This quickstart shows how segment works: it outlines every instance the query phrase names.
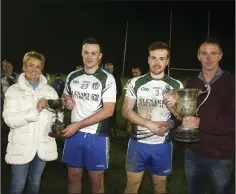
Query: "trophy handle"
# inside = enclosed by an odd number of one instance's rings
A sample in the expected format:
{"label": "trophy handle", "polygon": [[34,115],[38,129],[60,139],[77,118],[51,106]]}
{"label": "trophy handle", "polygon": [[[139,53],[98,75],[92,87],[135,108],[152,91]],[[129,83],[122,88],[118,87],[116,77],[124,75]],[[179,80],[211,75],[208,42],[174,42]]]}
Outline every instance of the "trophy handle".
{"label": "trophy handle", "polygon": [[[56,109],[50,107],[48,103],[48,101],[46,98],[46,104],[45,109],[46,109],[51,112],[55,113]],[[65,106],[65,102],[64,98],[58,98],[61,102],[62,106],[60,108],[56,108],[59,110],[63,110]],[[55,100],[57,100],[56,98]]]}
{"label": "trophy handle", "polygon": [[49,107],[47,99],[46,100],[46,104],[45,109],[46,109],[51,112],[55,113],[55,110],[54,110]]}
{"label": "trophy handle", "polygon": [[200,89],[198,96],[202,94],[207,92],[207,95],[203,101],[198,107],[196,110],[196,116],[198,116],[197,111],[198,113],[198,110],[205,102],[209,96],[211,89],[210,85],[207,84],[204,86],[208,88],[204,91],[201,91]]}
{"label": "trophy handle", "polygon": [[46,109],[51,112],[55,113],[55,110],[52,109],[47,106],[45,106],[45,110]]}

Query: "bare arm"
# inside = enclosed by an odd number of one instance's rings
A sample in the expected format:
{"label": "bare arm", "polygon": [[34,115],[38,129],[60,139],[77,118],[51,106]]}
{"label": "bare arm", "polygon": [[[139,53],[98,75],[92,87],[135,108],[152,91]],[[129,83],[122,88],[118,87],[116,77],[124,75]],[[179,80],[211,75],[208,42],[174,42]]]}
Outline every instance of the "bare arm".
{"label": "bare arm", "polygon": [[131,122],[138,125],[143,126],[148,128],[148,124],[149,120],[144,118],[140,116],[135,112],[134,113],[133,109],[135,105],[136,100],[132,98],[129,97],[125,97],[122,109],[122,115]]}
{"label": "bare arm", "polygon": [[[153,132],[153,133],[160,134],[160,135],[167,130],[169,126],[168,126],[167,122],[161,121],[152,121],[148,119],[142,117],[136,113],[133,109],[135,105],[136,100],[132,98],[128,97],[125,97],[125,98],[122,110],[122,115],[131,122],[138,125],[143,126],[147,128]],[[163,131],[159,131],[159,129],[162,125],[164,128],[164,130]]]}
{"label": "bare arm", "polygon": [[79,122],[80,124],[79,123],[80,128],[83,128],[97,123],[106,119],[107,118],[112,116],[114,111],[115,105],[115,103],[111,102],[107,102],[103,104],[103,108],[101,109],[97,112],[91,116]]}

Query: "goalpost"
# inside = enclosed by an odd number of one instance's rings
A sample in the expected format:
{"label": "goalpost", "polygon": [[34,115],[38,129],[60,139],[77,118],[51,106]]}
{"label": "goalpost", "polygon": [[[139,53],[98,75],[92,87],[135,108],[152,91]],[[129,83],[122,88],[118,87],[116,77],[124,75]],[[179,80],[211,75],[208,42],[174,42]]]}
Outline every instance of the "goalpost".
{"label": "goalpost", "polygon": [[[171,68],[169,63],[168,68],[168,75],[172,74],[171,73],[171,71],[176,71],[175,76],[176,77],[182,77],[180,78],[179,79],[183,78],[181,79],[186,79],[192,76],[198,75],[201,70],[202,69],[193,69],[177,68]],[[169,47],[171,48],[172,29],[172,9],[170,12],[170,20],[169,27],[170,25],[169,38]],[[208,19],[207,26],[207,37],[211,36],[210,35],[210,22],[211,10],[208,10],[208,16],[207,21]],[[178,72],[179,71],[181,72]]]}
{"label": "goalpost", "polygon": [[[126,61],[126,53],[128,37],[128,21],[127,19],[126,24],[125,34],[124,47],[123,59],[122,70],[122,76],[124,76]],[[194,72],[194,73],[202,71],[199,69],[192,69],[176,68],[171,68],[169,63],[168,69],[168,73],[166,74],[170,75],[170,71],[181,71]],[[169,47],[171,48],[172,29],[172,10],[170,10],[170,17],[169,24],[170,28],[169,33]],[[207,25],[207,37],[211,36],[210,35],[210,30],[211,10],[208,10]]]}
{"label": "goalpost", "polygon": [[177,68],[169,68],[168,71],[168,75],[172,76],[173,77],[182,81],[184,81],[184,80],[193,76],[197,76],[201,71],[201,69],[193,69]]}

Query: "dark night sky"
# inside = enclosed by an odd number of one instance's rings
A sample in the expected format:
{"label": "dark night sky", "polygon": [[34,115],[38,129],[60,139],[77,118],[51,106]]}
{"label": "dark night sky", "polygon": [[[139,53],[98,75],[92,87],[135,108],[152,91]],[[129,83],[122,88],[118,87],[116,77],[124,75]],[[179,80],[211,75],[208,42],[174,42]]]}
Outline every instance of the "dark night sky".
{"label": "dark night sky", "polygon": [[172,32],[171,47],[172,51],[171,56],[171,67],[180,68],[201,68],[196,56],[196,52],[201,40],[207,36],[207,19],[208,9],[211,9],[211,17],[210,34],[220,40],[224,49],[224,56],[221,65],[222,68],[228,70],[234,74],[235,68],[235,61],[234,57],[235,53],[235,7],[234,2],[210,2],[206,3],[202,2],[169,2],[165,3],[161,2],[131,2],[127,3],[123,2],[97,2],[78,3],[78,1],[61,0],[55,1],[32,0],[27,3],[18,0],[2,0],[2,60],[7,59],[12,62],[16,71],[21,71],[23,54],[31,50],[35,50],[44,53],[46,57],[46,63],[45,70],[48,72],[61,72],[68,73],[81,63],[81,58],[80,54],[82,41],[86,38],[91,36],[98,39],[101,42],[104,54],[103,63],[112,62],[115,64],[117,72],[121,74],[123,59],[126,22],[128,20],[129,24],[125,75],[130,75],[130,69],[133,64],[138,64],[143,67],[143,71],[147,71],[148,67],[147,60],[147,48],[154,41],[161,40],[168,43],[170,27],[169,23],[170,17],[170,10],[172,10]]}

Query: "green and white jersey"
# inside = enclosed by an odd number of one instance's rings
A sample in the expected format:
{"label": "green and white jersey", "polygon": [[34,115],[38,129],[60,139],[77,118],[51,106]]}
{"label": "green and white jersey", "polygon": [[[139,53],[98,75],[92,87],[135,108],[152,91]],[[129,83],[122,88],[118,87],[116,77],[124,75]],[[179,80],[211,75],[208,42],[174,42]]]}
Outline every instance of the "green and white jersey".
{"label": "green and white jersey", "polygon": [[132,78],[130,79],[129,79],[124,87],[124,90],[127,90],[129,82],[133,79]]}
{"label": "green and white jersey", "polygon": [[[126,93],[126,97],[132,98],[136,100],[136,102],[133,110],[139,115],[144,118],[154,121],[167,121],[171,116],[170,111],[166,107],[163,101],[163,97],[162,92],[172,89],[176,89],[183,88],[183,84],[178,80],[174,79],[167,75],[166,75],[161,79],[155,79],[151,77],[149,73],[133,79],[129,82],[128,87]],[[138,125],[132,124],[131,137],[135,140],[142,143],[151,144],[158,144],[170,141],[170,131],[166,132],[164,136],[159,136],[151,132],[148,128]]]}
{"label": "green and white jersey", "polygon": [[[116,84],[113,75],[109,73],[102,69],[98,69],[94,74],[87,74],[82,68],[81,70],[77,70],[70,73],[67,78],[64,93],[71,96],[76,101],[76,105],[71,113],[71,122],[77,122],[89,117],[99,111],[103,107],[103,103],[108,102],[116,102]],[[108,134],[108,119],[100,122],[96,124],[80,129],[80,131],[88,133],[107,136]]]}

